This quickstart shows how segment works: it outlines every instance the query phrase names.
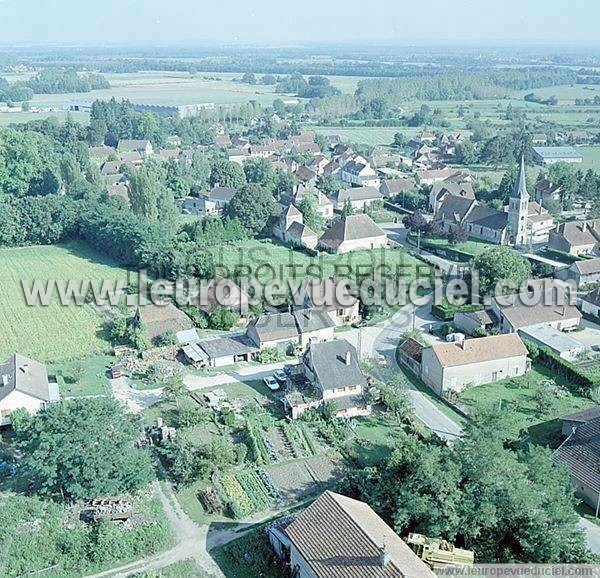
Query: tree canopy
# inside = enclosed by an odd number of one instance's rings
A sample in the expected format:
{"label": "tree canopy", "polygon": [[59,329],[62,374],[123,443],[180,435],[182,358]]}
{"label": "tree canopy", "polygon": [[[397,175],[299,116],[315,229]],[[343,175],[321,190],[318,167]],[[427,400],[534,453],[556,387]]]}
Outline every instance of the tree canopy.
{"label": "tree canopy", "polygon": [[40,493],[50,495],[60,495],[72,499],[85,499],[115,495],[136,490],[146,485],[152,478],[152,469],[149,454],[134,445],[141,431],[131,416],[125,412],[115,400],[108,398],[66,400],[52,405],[24,422],[17,428],[16,438],[23,455],[21,462],[23,475],[32,482],[35,489]]}

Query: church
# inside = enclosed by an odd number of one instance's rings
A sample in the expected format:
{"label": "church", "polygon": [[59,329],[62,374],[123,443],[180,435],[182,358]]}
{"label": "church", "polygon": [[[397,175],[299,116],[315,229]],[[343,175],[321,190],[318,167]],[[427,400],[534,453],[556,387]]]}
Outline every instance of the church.
{"label": "church", "polygon": [[452,227],[459,226],[468,233],[469,237],[500,245],[509,245],[517,248],[547,241],[550,230],[554,227],[552,216],[537,202],[531,201],[527,190],[524,158],[522,156],[518,177],[510,196],[508,206],[501,211],[480,203],[474,198],[448,195],[443,199],[433,219],[441,223],[446,232]]}

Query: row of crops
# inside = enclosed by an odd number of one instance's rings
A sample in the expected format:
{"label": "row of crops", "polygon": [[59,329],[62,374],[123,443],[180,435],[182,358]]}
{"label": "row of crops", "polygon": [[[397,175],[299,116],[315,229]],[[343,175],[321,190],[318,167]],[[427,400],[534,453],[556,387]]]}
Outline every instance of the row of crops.
{"label": "row of crops", "polygon": [[283,423],[282,428],[285,438],[291,449],[295,458],[301,458],[314,456],[318,453],[311,435],[305,428],[303,424],[296,422],[289,422],[287,421]]}
{"label": "row of crops", "polygon": [[259,470],[222,476],[219,481],[223,496],[235,518],[244,518],[258,512],[266,510],[278,504],[281,500],[281,494],[266,470]]}

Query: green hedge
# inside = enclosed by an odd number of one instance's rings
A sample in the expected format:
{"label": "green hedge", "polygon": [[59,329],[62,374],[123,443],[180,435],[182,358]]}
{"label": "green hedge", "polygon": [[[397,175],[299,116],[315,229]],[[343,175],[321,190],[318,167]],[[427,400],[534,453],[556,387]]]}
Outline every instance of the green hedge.
{"label": "green hedge", "polygon": [[444,321],[452,321],[455,313],[460,312],[478,311],[483,309],[483,306],[478,304],[472,304],[455,307],[446,304],[440,305],[432,304],[431,309],[431,313],[436,317]]}
{"label": "green hedge", "polygon": [[538,361],[552,371],[561,375],[570,382],[582,388],[594,388],[600,386],[600,376],[594,377],[583,371],[570,362],[562,358],[549,349],[544,347],[539,347]]}

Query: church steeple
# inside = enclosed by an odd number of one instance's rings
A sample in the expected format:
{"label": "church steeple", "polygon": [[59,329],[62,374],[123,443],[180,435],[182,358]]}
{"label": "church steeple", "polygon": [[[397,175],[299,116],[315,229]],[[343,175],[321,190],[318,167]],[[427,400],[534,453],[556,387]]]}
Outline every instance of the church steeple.
{"label": "church steeple", "polygon": [[512,191],[510,196],[513,198],[517,198],[523,200],[529,200],[529,195],[527,191],[526,180],[526,176],[524,156],[523,154],[521,157],[521,162],[519,172],[515,186]]}
{"label": "church steeple", "polygon": [[508,222],[510,234],[509,244],[518,247],[526,245],[528,236],[529,196],[527,189],[524,157],[522,154],[519,172],[515,186],[510,195],[508,211]]}

